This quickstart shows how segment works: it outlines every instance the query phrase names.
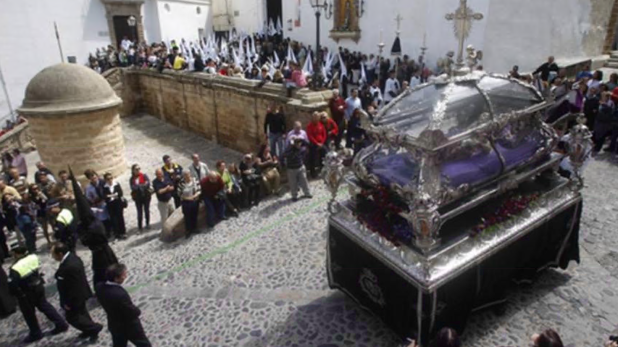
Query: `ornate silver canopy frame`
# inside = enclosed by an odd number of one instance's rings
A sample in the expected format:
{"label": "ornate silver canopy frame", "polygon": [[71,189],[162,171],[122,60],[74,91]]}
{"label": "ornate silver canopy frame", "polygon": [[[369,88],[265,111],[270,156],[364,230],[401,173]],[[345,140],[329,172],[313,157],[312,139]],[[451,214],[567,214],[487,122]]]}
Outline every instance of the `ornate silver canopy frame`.
{"label": "ornate silver canopy frame", "polygon": [[[460,42],[457,73],[449,76],[444,75],[433,81],[405,91],[383,109],[365,129],[373,144],[355,154],[351,169],[355,177],[348,177],[352,202],[360,190],[386,187],[406,208],[400,214],[412,228],[414,250],[427,256],[440,246],[440,230],[445,222],[491,199],[497,197],[544,172],[554,171],[565,158],[569,159],[574,172],[571,178],[571,188],[578,191],[582,186],[581,169],[590,149],[590,133],[582,123],[575,127],[568,142],[568,153],[554,153],[559,139],[555,130],[542,121],[542,114],[553,102],[547,100],[532,86],[508,77],[476,71],[472,72],[463,66],[464,42],[470,31],[472,20],[479,20],[483,17],[468,8],[466,0],[461,0],[461,7],[446,19],[455,21],[456,34]],[[332,153],[325,159],[326,183],[333,196],[328,208],[334,214],[333,202],[345,173],[340,155]],[[460,174],[471,166],[481,167],[462,178]]]}

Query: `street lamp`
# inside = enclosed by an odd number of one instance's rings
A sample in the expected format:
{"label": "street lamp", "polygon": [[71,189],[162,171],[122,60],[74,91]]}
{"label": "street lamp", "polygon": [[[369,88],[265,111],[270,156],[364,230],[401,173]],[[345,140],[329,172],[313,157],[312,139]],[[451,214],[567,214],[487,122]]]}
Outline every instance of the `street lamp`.
{"label": "street lamp", "polygon": [[316,22],[316,44],[317,66],[314,70],[314,76],[313,81],[314,89],[318,89],[322,87],[322,57],[320,43],[320,18],[323,10],[326,19],[331,19],[333,14],[333,7],[332,3],[328,0],[310,0],[311,7],[315,10]]}
{"label": "street lamp", "polygon": [[131,27],[133,27],[137,24],[137,20],[136,20],[135,16],[131,15],[127,20],[127,24]]}
{"label": "street lamp", "polygon": [[134,36],[130,39],[137,41],[135,42],[138,42],[136,31],[136,27],[137,21],[136,17],[132,15],[130,15],[127,20],[127,23],[131,30],[131,35]]}

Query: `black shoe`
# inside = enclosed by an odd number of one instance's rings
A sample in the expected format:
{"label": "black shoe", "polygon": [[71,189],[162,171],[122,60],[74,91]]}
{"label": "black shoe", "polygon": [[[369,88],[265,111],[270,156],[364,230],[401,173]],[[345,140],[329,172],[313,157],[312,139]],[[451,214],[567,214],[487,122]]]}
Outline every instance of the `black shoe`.
{"label": "black shoe", "polygon": [[222,216],[220,219],[223,221],[225,221],[229,219],[227,216]]}
{"label": "black shoe", "polygon": [[295,202],[299,201],[298,200],[298,197],[292,197],[292,201]]}
{"label": "black shoe", "polygon": [[91,335],[89,338],[89,339],[88,343],[92,344],[97,342],[99,337],[99,333],[98,333]]}
{"label": "black shoe", "polygon": [[304,195],[303,198],[306,199],[311,199],[314,197],[310,194],[306,194],[308,195]]}
{"label": "black shoe", "polygon": [[82,333],[78,335],[78,339],[85,339],[90,337],[91,335],[90,333],[82,332]]}
{"label": "black shoe", "polygon": [[69,325],[61,327],[55,327],[51,332],[50,330],[50,335],[54,336],[65,332],[68,331],[69,327],[67,326]]}
{"label": "black shoe", "polygon": [[120,235],[116,236],[116,239],[121,240],[125,240],[127,239],[127,235],[125,234]]}
{"label": "black shoe", "polygon": [[28,344],[34,342],[35,342],[42,339],[43,338],[43,334],[39,334],[35,335],[28,335],[23,341],[23,343]]}

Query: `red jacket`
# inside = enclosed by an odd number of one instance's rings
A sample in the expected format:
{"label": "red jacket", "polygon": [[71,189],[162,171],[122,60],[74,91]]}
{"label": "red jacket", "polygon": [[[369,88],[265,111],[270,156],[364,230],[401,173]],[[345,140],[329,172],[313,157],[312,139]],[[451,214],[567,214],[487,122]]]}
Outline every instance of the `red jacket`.
{"label": "red jacket", "polygon": [[328,118],[326,122],[326,124],[322,123],[324,125],[328,136],[332,137],[336,137],[338,134],[338,128],[337,124],[332,118]]}
{"label": "red jacket", "polygon": [[329,106],[331,113],[332,117],[335,121],[337,123],[341,122],[344,118],[344,114],[346,106],[345,101],[340,95],[339,97],[335,98],[337,99],[333,98],[329,101]]}
{"label": "red jacket", "polygon": [[312,122],[308,124],[306,130],[310,143],[319,145],[323,145],[326,142],[327,136],[326,130],[323,124],[319,121],[316,123]]}
{"label": "red jacket", "polygon": [[202,197],[214,198],[219,191],[223,190],[225,186],[223,182],[221,177],[219,175],[216,182],[211,182],[208,176],[205,177],[200,180],[201,191]]}

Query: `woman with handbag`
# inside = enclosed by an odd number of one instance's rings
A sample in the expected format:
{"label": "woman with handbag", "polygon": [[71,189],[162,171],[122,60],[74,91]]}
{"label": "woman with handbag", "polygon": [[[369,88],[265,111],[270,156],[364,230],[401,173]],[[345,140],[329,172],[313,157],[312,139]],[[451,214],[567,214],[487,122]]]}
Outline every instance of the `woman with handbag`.
{"label": "woman with handbag", "polygon": [[104,174],[104,180],[103,193],[112,224],[114,233],[117,238],[122,240],[126,239],[126,227],[124,217],[124,209],[128,205],[127,201],[123,196],[123,192],[120,184],[115,181],[111,173],[108,172]]}
{"label": "woman with handbag", "polygon": [[150,213],[149,209],[152,195],[154,191],[152,189],[150,180],[147,174],[142,173],[138,164],[134,164],[131,169],[132,175],[130,181],[131,195],[136,207],[137,211],[138,227],[139,231],[143,231],[143,223],[144,217],[146,223],[145,228],[150,230]]}
{"label": "woman with handbag", "polygon": [[188,238],[197,230],[198,213],[200,190],[200,183],[191,175],[190,171],[183,171],[183,179],[180,183],[179,190],[181,201],[181,206],[184,218],[186,237]]}

